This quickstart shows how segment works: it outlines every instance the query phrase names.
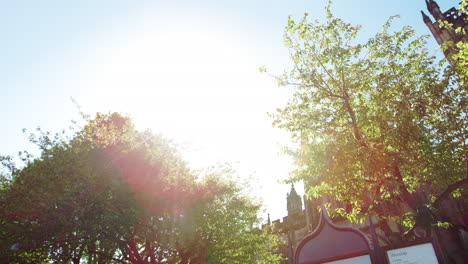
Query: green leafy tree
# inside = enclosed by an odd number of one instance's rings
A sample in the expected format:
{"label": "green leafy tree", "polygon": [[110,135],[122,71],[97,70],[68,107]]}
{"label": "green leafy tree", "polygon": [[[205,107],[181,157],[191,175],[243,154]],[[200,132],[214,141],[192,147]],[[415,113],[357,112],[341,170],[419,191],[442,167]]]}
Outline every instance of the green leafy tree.
{"label": "green leafy tree", "polygon": [[[209,217],[203,217],[199,218],[203,223],[202,227],[206,230],[206,240],[208,247],[209,260],[212,262],[240,264],[245,263],[279,263],[283,259],[279,253],[279,245],[281,244],[278,237],[265,230],[251,227],[261,225],[257,215],[261,205],[251,199],[240,186],[248,186],[248,182],[239,185],[240,180],[234,181],[226,179],[236,179],[231,169],[227,168],[222,168],[224,169],[208,173],[208,178],[209,185],[221,185],[223,189],[222,194],[216,197],[209,205],[204,207],[204,214]],[[231,239],[224,239],[229,236]]]}
{"label": "green leafy tree", "polygon": [[426,49],[426,36],[418,37],[409,25],[391,33],[391,17],[376,36],[359,43],[356,38],[360,29],[332,15],[329,3],[326,8],[327,16],[324,22],[308,20],[307,14],[299,22],[289,18],[285,32],[285,43],[290,50],[293,69],[278,78],[280,84],[293,88],[293,94],[287,105],[273,114],[275,125],[290,132],[294,140],[299,144],[298,165],[293,174],[293,180],[302,180],[306,183],[308,197],[329,197],[342,203],[335,211],[354,221],[364,221],[366,214],[370,213],[382,219],[391,218],[409,227],[413,227],[415,223],[427,229],[442,218],[432,216],[440,213],[444,202],[462,193],[467,182],[467,92],[451,69],[440,67]]}
{"label": "green leafy tree", "polygon": [[[187,166],[171,142],[148,131],[138,132],[129,118],[116,113],[106,115],[99,114],[93,119],[88,119],[86,125],[67,137],[65,133],[54,136],[47,132],[38,131],[29,138],[41,149],[41,156],[34,159],[27,153],[21,154],[26,166],[19,168],[12,162],[12,157],[1,157],[4,168],[0,191],[0,261],[8,263],[173,263],[204,263],[208,256],[231,263],[263,263],[277,259],[274,249],[276,242],[272,236],[252,227],[260,221],[257,217],[259,206],[247,196],[241,195],[241,190],[233,181],[223,180],[224,172],[214,173],[197,177]],[[252,247],[234,247],[225,252],[218,249],[220,245],[237,245],[237,243]],[[229,258],[241,260],[233,262]]]}

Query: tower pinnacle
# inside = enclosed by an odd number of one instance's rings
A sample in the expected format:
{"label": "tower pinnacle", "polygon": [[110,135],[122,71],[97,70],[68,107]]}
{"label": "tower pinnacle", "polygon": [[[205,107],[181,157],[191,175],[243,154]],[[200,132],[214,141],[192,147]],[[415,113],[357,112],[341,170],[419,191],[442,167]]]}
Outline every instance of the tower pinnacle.
{"label": "tower pinnacle", "polygon": [[435,21],[443,19],[443,15],[438,4],[433,0],[424,0],[426,1],[426,5],[428,10],[432,16],[437,20]]}
{"label": "tower pinnacle", "polygon": [[291,189],[290,193],[287,194],[287,204],[288,216],[289,216],[302,213],[302,202],[301,198],[297,193],[295,189],[293,184],[291,184]]}
{"label": "tower pinnacle", "polygon": [[432,22],[430,18],[422,11],[421,12],[423,19],[424,22],[427,26],[427,24],[431,24],[432,26]]}

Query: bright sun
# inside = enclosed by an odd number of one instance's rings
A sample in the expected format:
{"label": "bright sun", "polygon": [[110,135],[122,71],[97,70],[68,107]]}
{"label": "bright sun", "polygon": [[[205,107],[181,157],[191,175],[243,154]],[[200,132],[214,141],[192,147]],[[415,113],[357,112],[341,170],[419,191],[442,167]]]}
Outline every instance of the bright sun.
{"label": "bright sun", "polygon": [[162,134],[185,146],[184,155],[194,168],[199,168],[208,166],[220,161],[233,162],[240,175],[257,177],[263,192],[276,189],[277,180],[286,178],[291,165],[287,159],[278,155],[279,150],[278,145],[286,142],[286,137],[271,128],[271,122],[266,113],[273,111],[278,104],[284,100],[279,92],[274,90],[276,85],[274,80],[259,73],[258,68],[262,63],[249,56],[248,45],[242,42],[243,38],[217,30],[213,27],[183,28],[151,29],[146,25],[126,34],[117,34],[109,44],[109,38],[103,38],[102,48],[94,56],[92,65],[84,70],[89,74],[81,80],[81,87],[91,87],[81,96],[89,96],[82,100],[90,111],[117,111],[130,114],[139,129],[149,129]]}

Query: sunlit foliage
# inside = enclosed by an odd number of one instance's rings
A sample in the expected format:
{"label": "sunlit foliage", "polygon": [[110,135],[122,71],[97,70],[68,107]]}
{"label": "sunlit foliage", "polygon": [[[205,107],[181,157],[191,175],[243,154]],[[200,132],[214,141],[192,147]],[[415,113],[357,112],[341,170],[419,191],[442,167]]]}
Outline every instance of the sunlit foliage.
{"label": "sunlit foliage", "polygon": [[[427,36],[419,37],[409,25],[393,32],[392,17],[374,37],[362,42],[356,40],[361,27],[347,23],[332,15],[329,4],[326,9],[327,16],[325,21],[309,21],[307,14],[299,22],[289,18],[285,32],[285,42],[290,51],[293,68],[278,78],[279,83],[293,90],[293,94],[287,105],[273,114],[274,125],[289,131],[299,146],[297,168],[291,177],[305,182],[309,198],[326,196],[341,203],[342,207],[335,210],[353,221],[365,220],[364,216],[368,213],[384,218],[392,218],[409,227],[413,226],[416,221],[434,223],[435,219],[422,219],[439,215],[441,204],[467,184],[467,141],[468,129],[467,92],[452,69],[439,65],[425,47]],[[426,215],[427,208],[432,212]]]}
{"label": "sunlit foliage", "polygon": [[14,165],[12,158],[2,157],[4,168],[0,192],[0,263],[11,263],[204,263],[208,258],[227,263],[276,263],[280,258],[275,252],[278,241],[274,237],[254,228],[258,223],[259,205],[244,194],[228,170],[215,169],[198,175],[190,170],[179,154],[175,145],[166,139],[148,131],[140,132],[135,129],[131,119],[116,113],[108,114],[97,114],[94,119],[89,119],[83,128],[56,136],[40,131],[31,135],[30,139],[41,149],[41,157],[33,158],[27,154],[22,155],[25,166],[20,168]]}

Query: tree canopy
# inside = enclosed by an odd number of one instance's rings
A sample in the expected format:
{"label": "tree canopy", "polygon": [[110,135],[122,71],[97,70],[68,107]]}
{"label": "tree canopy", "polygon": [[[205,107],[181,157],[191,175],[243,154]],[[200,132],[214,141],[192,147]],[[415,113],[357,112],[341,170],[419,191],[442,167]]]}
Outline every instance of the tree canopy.
{"label": "tree canopy", "polygon": [[[277,110],[273,115],[275,125],[288,131],[299,146],[297,168],[293,173],[293,180],[304,180],[309,197],[328,197],[342,203],[335,211],[354,221],[364,220],[363,216],[370,212],[380,218],[392,218],[409,227],[424,220],[428,208],[434,216],[441,212],[441,204],[455,196],[465,196],[464,186],[468,182],[467,169],[467,127],[467,90],[451,67],[439,64],[426,47],[426,36],[416,36],[410,25],[392,32],[392,16],[383,26],[382,30],[368,40],[359,42],[357,37],[361,27],[351,25],[334,16],[329,3],[326,8],[327,16],[325,21],[309,21],[307,13],[299,22],[289,18],[285,32],[285,42],[290,51],[293,68],[278,78],[279,84],[293,88],[293,95],[285,107]],[[432,224],[441,219],[431,219]]]}
{"label": "tree canopy", "polygon": [[280,256],[276,254],[277,238],[255,228],[260,223],[257,214],[261,206],[245,194],[239,184],[232,180],[232,172],[225,169],[215,169],[198,174],[190,170],[179,154],[175,145],[168,140],[149,131],[141,132],[136,130],[130,118],[115,113],[107,114],[97,114],[94,119],[88,119],[85,126],[68,136],[39,131],[29,138],[41,148],[41,156],[35,159],[26,153],[21,156],[26,164],[20,168],[14,165],[12,157],[1,157],[4,168],[0,192],[0,262],[17,263],[48,263],[52,262],[69,263],[204,263],[208,260],[223,263],[274,263],[280,261]]}

